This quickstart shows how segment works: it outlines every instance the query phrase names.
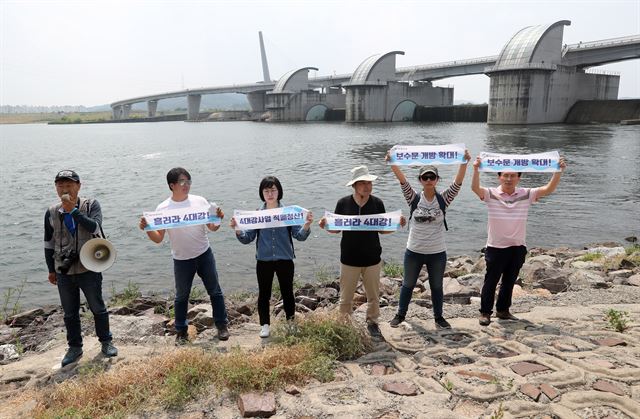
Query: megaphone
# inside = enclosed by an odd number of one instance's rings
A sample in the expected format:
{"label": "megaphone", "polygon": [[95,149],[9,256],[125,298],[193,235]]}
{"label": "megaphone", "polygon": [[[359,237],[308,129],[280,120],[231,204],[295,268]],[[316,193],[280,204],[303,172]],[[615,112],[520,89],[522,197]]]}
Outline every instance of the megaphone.
{"label": "megaphone", "polygon": [[95,238],[86,242],[81,248],[79,257],[82,264],[88,270],[95,272],[101,272],[105,271],[111,267],[115,261],[117,253],[112,243],[105,239],[99,238]]}

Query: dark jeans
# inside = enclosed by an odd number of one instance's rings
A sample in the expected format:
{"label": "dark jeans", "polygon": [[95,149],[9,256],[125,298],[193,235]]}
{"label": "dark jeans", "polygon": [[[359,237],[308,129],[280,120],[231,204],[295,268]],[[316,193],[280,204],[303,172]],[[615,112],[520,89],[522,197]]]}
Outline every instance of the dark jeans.
{"label": "dark jeans", "polygon": [[527,250],[526,246],[513,246],[505,248],[501,248],[487,247],[485,252],[486,272],[481,294],[481,304],[480,313],[492,315],[496,287],[502,276],[501,283],[496,304],[496,311],[502,312],[509,310],[512,302],[512,295],[513,287],[518,276],[520,269],[524,263]]}
{"label": "dark jeans", "polygon": [[295,302],[293,288],[294,268],[294,264],[292,260],[263,261],[258,260],[256,266],[257,279],[259,287],[258,306],[259,317],[261,325],[270,324],[270,301],[272,290],[272,285],[274,272],[277,276],[283,301],[284,308],[287,320],[293,319],[295,314]]}
{"label": "dark jeans", "polygon": [[211,302],[215,324],[219,328],[227,325],[227,314],[222,290],[219,284],[214,255],[209,247],[203,254],[195,258],[186,260],[178,260],[174,259],[174,271],[176,292],[174,309],[175,313],[175,326],[176,330],[181,331],[186,329],[188,324],[187,319],[188,302],[191,291],[193,279],[196,273],[202,280]]}
{"label": "dark jeans", "polygon": [[79,312],[80,306],[80,290],[82,290],[88,305],[94,317],[95,329],[100,342],[108,342],[112,340],[112,336],[109,327],[109,321],[107,309],[102,296],[102,274],[90,271],[85,273],[72,275],[67,275],[56,272],[57,285],[64,314],[64,321],[67,333],[67,341],[69,346],[82,347],[82,343],[81,324]]}
{"label": "dark jeans", "polygon": [[431,254],[424,254],[413,252],[406,248],[404,259],[404,274],[403,281],[400,293],[398,312],[399,316],[406,316],[408,308],[417,279],[423,265],[427,266],[428,277],[434,314],[435,318],[442,317],[443,313],[443,279],[446,263],[446,252]]}

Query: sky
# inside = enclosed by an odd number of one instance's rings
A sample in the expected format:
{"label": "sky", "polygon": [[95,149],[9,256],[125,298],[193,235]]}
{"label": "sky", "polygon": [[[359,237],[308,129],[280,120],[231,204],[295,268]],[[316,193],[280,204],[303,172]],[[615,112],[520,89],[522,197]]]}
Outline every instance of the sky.
{"label": "sky", "polygon": [[[178,1],[20,0],[0,0],[0,105],[101,105],[128,98],[182,89],[255,82],[263,79],[257,31],[262,31],[272,80],[291,70],[308,66],[320,68],[310,76],[350,73],[369,55],[401,49],[406,55],[397,57],[397,66],[401,67],[496,55],[517,31],[528,26],[570,19],[571,25],[564,28],[564,43],[575,43],[640,34],[640,0],[610,1],[402,1],[354,0],[242,1],[182,0]],[[455,87],[454,99],[480,103],[488,101],[489,79],[485,74],[439,80],[434,85]],[[619,98],[640,98],[640,58],[596,68],[621,73]]]}

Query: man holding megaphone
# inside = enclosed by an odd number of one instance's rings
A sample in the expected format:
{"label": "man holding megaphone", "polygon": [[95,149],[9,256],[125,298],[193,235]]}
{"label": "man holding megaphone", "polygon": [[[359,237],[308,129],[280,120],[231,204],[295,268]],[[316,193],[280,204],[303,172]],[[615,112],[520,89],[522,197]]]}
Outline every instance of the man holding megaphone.
{"label": "man holding megaphone", "polygon": [[[79,175],[74,170],[62,170],[55,176],[55,189],[61,201],[53,205],[45,212],[44,225],[45,233],[44,237],[45,257],[48,269],[48,279],[51,284],[57,285],[64,314],[64,319],[69,347],[62,361],[62,366],[72,363],[82,356],[82,337],[79,311],[80,307],[80,289],[84,293],[87,303],[94,316],[96,333],[102,346],[102,353],[108,357],[116,356],[118,352],[112,342],[107,309],[102,296],[102,272],[107,266],[91,265],[86,257],[81,259],[81,252],[84,245],[101,232],[102,215],[100,206],[97,200],[77,197],[81,186]],[[111,252],[110,264],[115,256],[114,249],[109,245],[103,244],[104,249],[98,246],[91,252],[98,260],[107,252]]]}

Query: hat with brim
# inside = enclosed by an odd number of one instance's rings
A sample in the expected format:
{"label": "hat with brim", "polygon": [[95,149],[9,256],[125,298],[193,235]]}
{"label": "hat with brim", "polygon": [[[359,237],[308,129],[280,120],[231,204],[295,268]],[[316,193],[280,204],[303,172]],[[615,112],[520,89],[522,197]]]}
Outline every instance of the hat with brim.
{"label": "hat with brim", "polygon": [[351,171],[352,175],[352,179],[345,186],[351,186],[355,183],[359,181],[372,181],[376,180],[378,176],[370,174],[368,170],[367,166],[364,165],[353,168]]}
{"label": "hat with brim", "polygon": [[66,169],[68,170],[62,170],[58,172],[55,178],[54,182],[56,182],[60,180],[71,180],[75,182],[80,182],[80,180],[79,176],[75,171]]}
{"label": "hat with brim", "polygon": [[418,178],[422,177],[424,174],[428,173],[432,173],[437,177],[439,177],[438,170],[436,166],[432,165],[426,165],[421,167],[419,173]]}

